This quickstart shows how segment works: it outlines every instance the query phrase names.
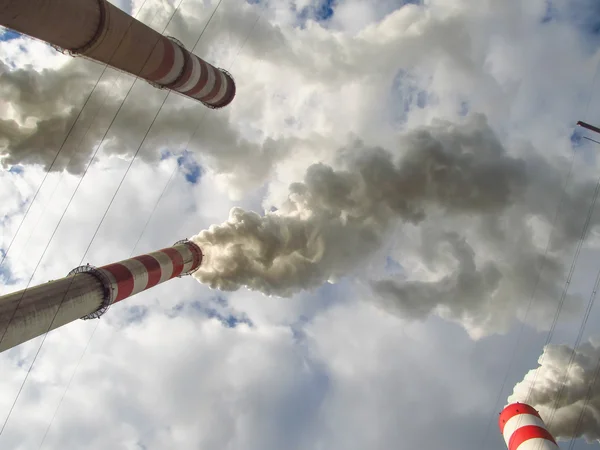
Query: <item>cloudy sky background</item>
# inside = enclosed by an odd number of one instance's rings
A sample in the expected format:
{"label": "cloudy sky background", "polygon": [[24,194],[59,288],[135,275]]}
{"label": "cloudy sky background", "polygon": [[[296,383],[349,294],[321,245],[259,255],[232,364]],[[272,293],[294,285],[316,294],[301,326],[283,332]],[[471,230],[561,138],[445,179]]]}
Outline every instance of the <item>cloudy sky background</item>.
{"label": "cloudy sky background", "polygon": [[[482,162],[515,161],[523,164],[526,182],[496,208],[459,208],[441,195],[427,200],[425,219],[410,224],[401,213],[388,221],[378,246],[331,269],[332,281],[283,298],[245,289],[221,293],[189,277],[161,285],[116,306],[98,322],[78,321],[48,335],[0,440],[2,448],[29,449],[45,448],[152,449],[172,447],[213,449],[379,449],[396,448],[503,449],[496,423],[497,415],[518,382],[538,366],[591,201],[597,177],[597,147],[573,131],[577,119],[600,123],[600,82],[593,82],[600,57],[600,6],[593,0],[516,0],[344,1],[333,2],[278,0],[243,3],[224,0],[194,52],[234,75],[239,90],[233,104],[219,112],[170,94],[90,246],[90,241],[166,93],[118,72],[106,70],[34,202],[33,198],[67,131],[103,71],[96,63],[61,55],[47,45],[5,31],[0,36],[0,110],[0,248],[6,251],[27,209],[32,205],[0,271],[0,294],[63,276],[82,262],[101,265],[169,245],[227,220],[233,206],[261,213],[284,210],[290,183],[303,182],[311,164],[321,163],[338,170],[351,168],[355,153],[370,155],[379,146],[402,163],[423,154],[410,138],[422,126],[443,141],[471,129]],[[551,343],[574,345],[600,267],[597,230],[600,214],[595,210]],[[41,337],[0,355],[0,420],[7,415],[41,341]],[[184,0],[166,31],[192,49],[217,1]],[[173,1],[137,0],[114,3],[162,32],[174,10]],[[536,258],[543,254],[574,150],[571,176],[534,302],[528,307],[537,276]],[[568,359],[558,350],[549,350],[536,398],[542,406],[553,379]],[[587,354],[597,353],[600,310],[593,308],[582,339]],[[477,282],[496,270],[503,275],[499,284]],[[582,357],[576,367],[588,374],[596,368]],[[80,179],[104,135],[105,139],[79,186]],[[495,193],[496,184],[481,184],[482,192]],[[131,86],[131,92],[111,126],[111,121]],[[599,394],[591,404],[600,415]],[[581,439],[576,448],[595,447]]]}

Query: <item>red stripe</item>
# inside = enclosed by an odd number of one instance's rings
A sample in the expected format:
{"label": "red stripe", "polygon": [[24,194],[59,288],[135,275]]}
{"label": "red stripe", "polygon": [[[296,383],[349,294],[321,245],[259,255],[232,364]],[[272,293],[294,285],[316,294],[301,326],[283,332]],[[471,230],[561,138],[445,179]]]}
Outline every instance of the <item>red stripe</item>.
{"label": "red stripe", "polygon": [[134,288],[134,281],[133,276],[129,269],[123,265],[118,263],[114,263],[100,268],[109,272],[113,275],[116,280],[118,288],[118,292],[117,296],[114,301],[115,303],[124,299],[128,297],[132,292]]}
{"label": "red stripe", "polygon": [[205,96],[201,98],[200,99],[200,100],[205,102],[210,103],[211,100],[215,98],[219,91],[222,83],[221,80],[220,70],[217,69],[211,66],[211,68],[215,73],[215,83],[212,90]]}
{"label": "red stripe", "polygon": [[187,245],[193,256],[193,261],[191,269],[190,267],[190,272],[198,268],[201,264],[203,257],[202,251],[201,251],[200,247],[195,244],[191,242],[188,242]]}
{"label": "red stripe", "polygon": [[176,277],[176,276],[180,275],[183,269],[184,264],[183,259],[180,253],[176,249],[172,248],[167,248],[159,251],[165,254],[171,259],[173,266],[173,272],[170,278]]}
{"label": "red stripe", "polygon": [[144,265],[148,274],[148,281],[146,286],[144,289],[150,288],[158,284],[162,275],[162,270],[159,262],[153,257],[149,255],[142,255],[132,258],[132,259],[136,260]]}
{"label": "red stripe", "polygon": [[529,414],[537,416],[538,418],[540,417],[537,411],[532,407],[526,404],[520,403],[515,403],[508,406],[504,409],[500,415],[499,420],[499,424],[500,432],[503,433],[505,424],[513,417],[519,414]]}
{"label": "red stripe", "polygon": [[200,65],[200,77],[196,85],[189,90],[181,93],[193,97],[202,90],[205,86],[208,80],[208,71],[211,66],[200,58],[194,55],[191,55],[199,61]]}
{"label": "red stripe", "polygon": [[588,129],[597,133],[600,133],[600,129],[596,127],[585,122],[579,121],[578,120],[577,125]]}
{"label": "red stripe", "polygon": [[520,445],[526,441],[531,439],[540,438],[548,440],[556,444],[555,440],[549,432],[544,428],[537,426],[532,425],[528,425],[520,428],[515,431],[510,438],[508,446],[508,450],[517,450]]}
{"label": "red stripe", "polygon": [[162,60],[157,69],[147,76],[147,79],[154,81],[160,80],[166,76],[170,72],[173,67],[175,59],[175,53],[174,44],[168,39],[163,37],[160,42],[162,43],[163,51]]}
{"label": "red stripe", "polygon": [[235,83],[231,77],[227,74],[224,75],[227,81],[227,86],[225,94],[223,98],[220,102],[212,104],[217,107],[223,107],[227,105],[232,101],[235,96],[236,92],[236,88]]}
{"label": "red stripe", "polygon": [[177,90],[181,86],[187,82],[191,76],[193,68],[193,63],[189,52],[184,49],[182,49],[183,54],[184,58],[184,64],[182,74],[172,83],[166,86],[167,88]]}

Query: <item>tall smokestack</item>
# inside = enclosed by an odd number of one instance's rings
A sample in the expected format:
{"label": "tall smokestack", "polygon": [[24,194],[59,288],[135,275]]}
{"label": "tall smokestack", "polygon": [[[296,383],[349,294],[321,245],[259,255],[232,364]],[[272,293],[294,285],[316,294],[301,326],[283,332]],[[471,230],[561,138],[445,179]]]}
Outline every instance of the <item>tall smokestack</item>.
{"label": "tall smokestack", "polygon": [[87,57],[144,79],[156,86],[173,90],[200,101],[210,108],[220,108],[227,105],[233,100],[236,91],[235,84],[230,74],[213,66],[186,50],[180,42],[164,36],[135,19],[105,0],[0,0],[0,25],[44,41],[73,54]]}
{"label": "tall smokestack", "polygon": [[577,125],[592,131],[598,133],[600,133],[600,128],[594,126],[588,123],[582,121],[578,121],[577,124]]}
{"label": "tall smokestack", "polygon": [[0,297],[0,352],[6,350],[80,318],[87,319],[98,318],[113,304],[174,277],[190,274],[199,268],[202,262],[203,254],[199,247],[194,243],[184,240],[177,243],[172,247],[97,268],[88,265],[79,267],[70,272],[67,277]]}
{"label": "tall smokestack", "polygon": [[499,417],[499,427],[509,450],[558,450],[559,448],[554,439],[547,429],[538,412],[532,407],[526,404],[520,403],[513,403],[504,408]]}

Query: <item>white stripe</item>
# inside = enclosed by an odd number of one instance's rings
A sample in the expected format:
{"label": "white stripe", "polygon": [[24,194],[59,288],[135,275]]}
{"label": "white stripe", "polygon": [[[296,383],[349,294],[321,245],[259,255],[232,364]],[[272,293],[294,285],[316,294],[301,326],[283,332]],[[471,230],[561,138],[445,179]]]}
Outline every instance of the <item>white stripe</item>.
{"label": "white stripe", "polygon": [[112,304],[117,297],[118,295],[118,286],[116,280],[116,279],[112,274],[112,273],[106,270],[100,268],[96,269],[107,277],[106,278],[110,281],[112,290],[112,294],[111,296],[110,303]]}
{"label": "white stripe", "polygon": [[170,277],[173,272],[173,265],[171,259],[165,254],[161,252],[154,252],[149,255],[154,257],[159,263],[161,267],[161,277],[158,283],[161,283],[171,278]]}
{"label": "white stripe", "polygon": [[181,273],[182,275],[186,274],[192,269],[193,265],[193,261],[187,261],[183,263],[185,264],[184,265]]}
{"label": "white stripe", "polygon": [[201,75],[202,67],[198,59],[194,54],[190,54],[192,62],[192,71],[190,77],[187,82],[177,89],[180,92],[186,92],[192,89],[199,82]]}
{"label": "white stripe", "polygon": [[216,104],[220,102],[224,97],[228,86],[229,80],[223,72],[219,70],[219,73],[222,81],[221,82],[220,90],[218,91],[217,95],[214,99],[210,100],[210,102]]}
{"label": "white stripe", "polygon": [[130,295],[136,294],[144,290],[148,283],[148,273],[146,267],[140,262],[133,259],[129,259],[119,262],[124,266],[130,271],[133,277],[134,283],[133,290]]}
{"label": "white stripe", "polygon": [[181,273],[186,274],[193,266],[194,258],[193,254],[187,245],[178,245],[174,247],[181,255],[184,263],[183,268]]}
{"label": "white stripe", "polygon": [[507,421],[504,428],[503,435],[507,446],[513,433],[519,428],[529,425],[534,425],[546,429],[544,422],[538,417],[534,415],[530,414],[518,414],[514,416]]}
{"label": "white stripe", "polygon": [[208,70],[208,79],[206,84],[202,90],[193,97],[199,99],[200,99],[210,93],[214,87],[216,78],[215,75],[215,70],[212,66],[207,64]]}
{"label": "white stripe", "polygon": [[518,447],[513,450],[559,450],[559,447],[551,441],[541,438],[533,438],[535,439],[530,439],[524,442]]}
{"label": "white stripe", "polygon": [[[168,39],[164,39],[163,42],[167,42],[171,45],[174,50],[174,61],[173,65],[171,69],[166,76],[156,81],[156,83],[161,84],[168,84],[174,82],[182,71],[184,63],[184,57],[182,49],[177,45]],[[166,49],[164,49],[163,56],[166,52]]]}

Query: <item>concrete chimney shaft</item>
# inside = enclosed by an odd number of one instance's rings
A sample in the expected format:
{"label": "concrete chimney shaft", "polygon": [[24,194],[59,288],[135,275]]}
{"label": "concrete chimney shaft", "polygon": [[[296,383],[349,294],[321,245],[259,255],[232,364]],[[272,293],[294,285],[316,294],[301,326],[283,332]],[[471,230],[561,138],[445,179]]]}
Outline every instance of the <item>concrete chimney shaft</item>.
{"label": "concrete chimney shaft", "polygon": [[175,277],[192,273],[201,266],[203,255],[197,244],[185,240],[177,243],[172,247],[97,268],[87,265],[73,270],[67,277],[0,297],[0,352],[6,350],[80,318],[88,319],[100,317],[111,305],[135,294]]}
{"label": "concrete chimney shaft", "polygon": [[504,408],[499,417],[499,427],[509,450],[560,450],[555,440],[546,427],[538,412],[532,407],[526,404],[520,403],[514,403]]}
{"label": "concrete chimney shaft", "polygon": [[144,79],[156,86],[173,90],[199,101],[211,108],[220,108],[230,103],[235,96],[236,88],[231,75],[222,69],[218,69],[186,50],[181,43],[171,38],[166,37],[135,19],[105,0],[0,0],[0,25],[47,42],[71,53],[82,55]]}

